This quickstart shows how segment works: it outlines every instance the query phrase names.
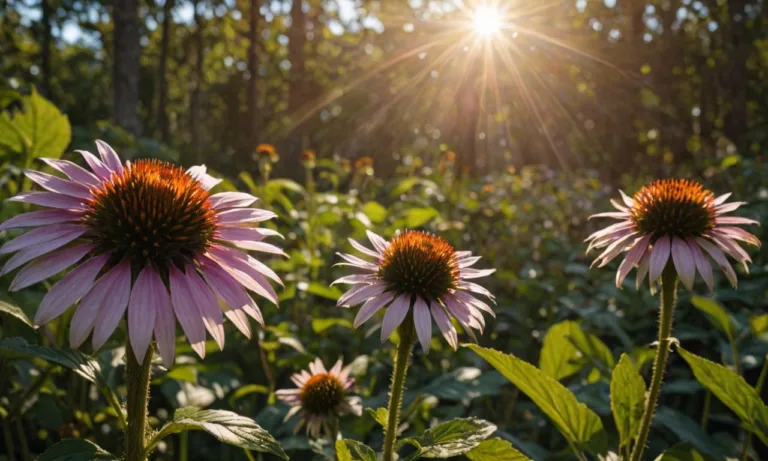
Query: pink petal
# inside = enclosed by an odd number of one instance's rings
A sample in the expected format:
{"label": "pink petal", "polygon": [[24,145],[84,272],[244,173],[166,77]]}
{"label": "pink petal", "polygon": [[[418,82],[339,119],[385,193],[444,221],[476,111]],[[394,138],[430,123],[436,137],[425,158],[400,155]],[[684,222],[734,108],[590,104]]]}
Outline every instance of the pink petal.
{"label": "pink petal", "polygon": [[597,239],[615,232],[627,229],[634,228],[635,224],[630,221],[621,221],[623,222],[616,223],[592,234],[584,241],[589,241]]}
{"label": "pink petal", "polygon": [[375,258],[379,259],[383,256],[381,254],[368,248],[352,239],[348,238],[349,243],[357,250],[367,255]]}
{"label": "pink petal", "polygon": [[232,249],[214,246],[209,249],[208,254],[220,267],[226,271],[241,284],[250,290],[267,299],[277,305],[278,303],[277,295],[267,279],[263,276],[261,272],[253,266],[255,260],[252,257],[246,260],[242,259],[228,251]]}
{"label": "pink petal", "polygon": [[35,227],[45,225],[55,224],[79,220],[83,216],[82,212],[63,210],[44,210],[25,213],[15,216],[0,224],[0,231],[13,228],[30,227]]}
{"label": "pink petal", "polygon": [[734,259],[742,264],[746,272],[750,272],[746,263],[752,261],[748,254],[737,244],[734,241],[727,237],[714,234],[709,236],[718,246]]}
{"label": "pink petal", "polygon": [[100,140],[96,140],[97,149],[105,166],[114,172],[119,173],[123,172],[123,167],[120,160],[119,156],[115,152],[108,144]]}
{"label": "pink petal", "polygon": [[36,313],[34,322],[35,326],[40,326],[53,320],[66,311],[68,307],[72,305],[92,288],[94,281],[108,259],[109,255],[103,254],[89,259],[74,269],[51,288],[42,301]]}
{"label": "pink petal", "polygon": [[413,318],[415,327],[419,341],[425,354],[429,351],[430,347],[432,328],[431,319],[428,305],[421,297],[417,297],[414,303]]}
{"label": "pink petal", "polygon": [[207,167],[204,165],[197,165],[199,166],[194,166],[188,169],[187,173],[194,178],[199,181],[202,187],[207,190],[211,189],[221,182],[222,182],[222,179],[215,178],[207,173]]}
{"label": "pink petal", "polygon": [[461,269],[465,268],[470,267],[479,261],[483,257],[479,256],[475,256],[473,257],[462,258],[462,259],[457,258],[458,267]]}
{"label": "pink petal", "polygon": [[283,287],[283,282],[275,272],[263,263],[244,252],[231,248],[226,247],[219,245],[213,245],[209,251],[215,254],[219,257],[231,262],[236,265],[244,264],[244,272],[251,274],[263,275]]}
{"label": "pink petal", "polygon": [[628,212],[630,210],[629,209],[621,205],[613,199],[611,199],[610,202],[617,210],[624,212]]}
{"label": "pink petal", "polygon": [[92,197],[87,187],[49,174],[31,170],[25,170],[25,176],[48,191],[82,199],[87,200]]}
{"label": "pink petal", "polygon": [[143,269],[137,278],[132,289],[128,306],[128,330],[131,346],[138,362],[143,363],[148,348],[151,341],[154,328],[156,321],[157,311],[162,298],[168,298],[167,293],[158,297],[157,286],[165,290],[161,278],[153,266],[149,265]]}
{"label": "pink petal", "polygon": [[247,223],[253,223],[266,221],[277,217],[277,215],[271,211],[251,208],[237,208],[219,212],[216,216],[218,224],[223,225],[227,225]]}
{"label": "pink petal", "polygon": [[715,208],[715,215],[717,216],[734,211],[742,206],[746,204],[746,202],[733,202],[720,205]]}
{"label": "pink petal", "polygon": [[86,162],[90,167],[96,176],[102,180],[109,180],[111,177],[111,170],[100,160],[95,156],[89,152],[85,151],[76,151],[81,154]]}
{"label": "pink petal", "polygon": [[381,333],[380,337],[382,342],[386,341],[399,326],[406,316],[410,308],[411,300],[411,294],[403,294],[398,297],[390,304],[386,310],[382,324]]}
{"label": "pink petal", "polygon": [[597,249],[605,247],[628,235],[636,235],[637,231],[633,228],[629,228],[620,230],[594,240],[590,243],[586,251],[586,254],[589,254],[593,249]]}
{"label": "pink petal", "polygon": [[671,244],[669,236],[664,235],[657,240],[650,249],[651,254],[649,264],[649,278],[651,283],[656,282],[661,275],[665,267],[670,256],[671,248],[670,250]]}
{"label": "pink petal", "polygon": [[649,264],[651,251],[646,251],[638,263],[638,267],[636,277],[636,289],[639,289],[644,279],[648,272],[649,268]]}
{"label": "pink petal", "polygon": [[12,253],[19,250],[43,243],[65,236],[73,234],[81,235],[88,231],[86,227],[78,224],[60,223],[37,228],[25,233],[18,237],[8,242],[0,248],[0,255],[5,254]]}
{"label": "pink petal", "polygon": [[737,287],[738,280],[735,272],[731,266],[722,250],[719,247],[703,238],[697,236],[696,241],[700,247],[712,257],[726,276],[734,288]]}
{"label": "pink petal", "polygon": [[459,274],[460,279],[464,280],[485,277],[491,275],[496,272],[496,269],[486,269],[482,270],[482,269],[465,268],[460,270],[460,276]]}
{"label": "pink petal", "polygon": [[457,288],[479,294],[483,295],[493,300],[495,297],[490,291],[479,285],[473,282],[461,281],[457,286]]}
{"label": "pink petal", "polygon": [[724,203],[732,194],[733,193],[726,193],[722,195],[721,195],[714,200],[713,203],[716,207]]}
{"label": "pink petal", "polygon": [[234,227],[220,227],[217,231],[217,238],[222,240],[237,241],[253,241],[257,242],[264,239],[265,235],[260,228]]}
{"label": "pink petal", "polygon": [[246,207],[254,203],[258,199],[252,195],[241,192],[223,192],[211,195],[208,199],[210,206],[215,209],[222,209]]}
{"label": "pink petal", "polygon": [[689,291],[692,291],[696,270],[695,259],[688,246],[684,241],[676,236],[672,237],[671,251],[672,259],[678,275],[683,283]]}
{"label": "pink petal", "polygon": [[616,279],[616,286],[620,288],[624,280],[633,267],[638,263],[648,249],[649,243],[651,236],[649,235],[645,235],[636,241],[633,246],[628,252],[618,269]]}
{"label": "pink petal", "polygon": [[53,168],[63,173],[75,182],[86,186],[97,187],[101,185],[101,180],[92,173],[79,166],[71,161],[41,158],[43,159],[40,159]]}
{"label": "pink petal", "polygon": [[53,240],[35,245],[21,250],[11,257],[4,266],[0,275],[6,274],[14,270],[24,264],[38,257],[60,248],[79,237],[81,233],[76,232],[74,233],[66,234]]}
{"label": "pink petal", "polygon": [[463,303],[481,310],[486,312],[495,318],[495,312],[485,303],[477,299],[465,292],[460,291],[456,291],[452,294],[458,300]]}
{"label": "pink petal", "polygon": [[28,203],[51,208],[71,210],[84,210],[85,206],[82,199],[52,192],[24,192],[8,199],[10,201]]}
{"label": "pink petal", "polygon": [[441,331],[444,337],[451,347],[456,350],[458,346],[458,339],[456,331],[448,316],[445,312],[442,306],[436,303],[432,303],[431,308],[431,312],[436,324]]}
{"label": "pink petal", "polygon": [[31,263],[23,268],[17,275],[11,283],[9,291],[17,291],[39,282],[75,264],[94,248],[92,244],[86,244],[65,249],[43,257]]}
{"label": "pink petal", "polygon": [[110,284],[108,295],[102,299],[93,327],[92,346],[94,350],[99,350],[107,341],[117,327],[124,314],[129,302],[131,291],[131,265],[129,261],[124,261],[109,272],[114,274]]}
{"label": "pink petal", "polygon": [[727,224],[732,225],[759,225],[759,222],[755,220],[746,218],[726,216],[722,216],[715,219],[716,224],[725,225]]}
{"label": "pink petal", "polygon": [[335,253],[340,257],[346,261],[346,263],[340,263],[337,265],[348,265],[356,268],[363,269],[369,271],[378,271],[379,267],[377,264],[366,261],[353,255],[342,253]]}
{"label": "pink petal", "polygon": [[186,275],[179,271],[175,266],[171,266],[169,272],[171,301],[175,315],[179,322],[193,349],[201,358],[205,358],[205,326],[202,320],[202,314],[200,313],[196,303],[192,296]]}
{"label": "pink petal", "polygon": [[[119,265],[114,267],[96,281],[96,282],[84,296],[76,310],[70,324],[70,344],[72,348],[77,348],[85,341],[92,330],[100,310],[105,301],[112,296],[114,285],[123,283],[126,278],[126,261]],[[129,264],[127,269],[130,270]]]}
{"label": "pink petal", "polygon": [[218,305],[216,297],[209,287],[200,277],[195,269],[192,265],[186,265],[186,271],[187,283],[190,288],[192,297],[197,305],[202,317],[203,323],[208,331],[214,339],[221,350],[223,349],[225,339],[223,325],[223,317],[222,312]]}
{"label": "pink petal", "polygon": [[[442,297],[443,302],[449,314],[454,316],[465,328],[470,326],[473,322],[472,321],[473,317],[470,313],[473,308],[472,307],[461,302],[455,296],[447,295]],[[479,316],[482,320],[482,315]]]}
{"label": "pink petal", "polygon": [[623,201],[628,207],[632,208],[634,205],[634,200],[627,195],[624,191],[620,190],[619,191]]}
{"label": "pink petal", "polygon": [[251,338],[251,330],[247,315],[242,309],[228,309],[223,312],[226,316],[235,327],[248,338]]}
{"label": "pink petal", "polygon": [[616,240],[608,246],[604,252],[596,258],[592,265],[599,263],[599,267],[603,267],[609,263],[614,259],[630,245],[636,240],[637,233],[634,232]]}
{"label": "pink petal", "polygon": [[346,276],[340,278],[331,283],[331,285],[342,284],[349,284],[353,285],[358,284],[369,284],[373,283],[377,280],[375,276],[370,274],[354,274]]}
{"label": "pink petal", "polygon": [[362,286],[353,288],[339,298],[337,302],[337,306],[343,306],[347,307],[356,305],[364,302],[370,298],[378,296],[388,289],[390,287],[384,283],[381,282],[377,284]]}
{"label": "pink petal", "polygon": [[696,241],[689,236],[686,241],[694,258],[695,264],[698,271],[701,275],[710,291],[710,292],[714,291],[714,284],[713,271],[711,265],[702,252]]}
{"label": "pink petal", "polygon": [[711,231],[713,234],[722,235],[731,239],[740,241],[759,247],[761,246],[761,242],[757,237],[750,233],[740,228],[734,227],[724,226],[715,228]]}
{"label": "pink petal", "polygon": [[386,250],[389,244],[384,238],[373,232],[367,229],[366,234],[376,250],[380,253],[383,254]]}
{"label": "pink petal", "polygon": [[368,299],[361,307],[354,320],[354,328],[357,328],[369,319],[386,305],[394,299],[394,294],[390,292],[384,293],[379,296]]}
{"label": "pink petal", "polygon": [[283,250],[278,247],[274,245],[263,242],[245,241],[234,241],[230,240],[229,243],[242,249],[246,250],[255,251],[277,255],[282,256],[287,258],[288,256]]}
{"label": "pink petal", "polygon": [[153,287],[156,299],[156,316],[154,328],[154,333],[157,346],[158,352],[167,368],[171,367],[175,358],[176,322],[173,307],[166,286],[162,283],[158,284],[155,280]]}
{"label": "pink petal", "polygon": [[625,220],[629,218],[629,213],[625,212],[603,212],[605,213],[600,213],[589,216],[588,220],[589,219],[598,218],[612,218],[621,220]]}

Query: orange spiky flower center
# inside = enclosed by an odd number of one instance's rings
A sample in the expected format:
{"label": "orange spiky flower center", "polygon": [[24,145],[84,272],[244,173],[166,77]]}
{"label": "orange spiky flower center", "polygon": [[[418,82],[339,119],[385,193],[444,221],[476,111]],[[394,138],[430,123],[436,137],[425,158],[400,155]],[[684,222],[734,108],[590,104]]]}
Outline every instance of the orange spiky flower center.
{"label": "orange spiky flower center", "polygon": [[217,225],[214,211],[207,201],[209,194],[200,184],[181,167],[157,160],[139,160],[125,167],[121,173],[115,173],[95,191],[84,220],[90,228],[89,235],[98,246],[97,250],[112,253],[117,260],[128,258],[136,268],[152,264],[164,271],[172,262],[181,267],[206,250],[211,242]]}
{"label": "orange spiky flower center", "polygon": [[311,377],[302,387],[299,397],[303,408],[310,413],[320,415],[324,415],[334,410],[338,405],[342,403],[346,395],[346,391],[340,380],[335,376],[329,373],[320,373]]}
{"label": "orange spiky flower center", "polygon": [[454,248],[444,239],[425,232],[413,231],[406,231],[393,239],[385,250],[379,269],[378,276],[389,284],[398,293],[410,293],[418,295],[429,300],[437,299],[458,286],[459,270]]}
{"label": "orange spiky flower center", "polygon": [[715,222],[714,209],[714,194],[695,181],[680,179],[661,179],[648,184],[635,193],[633,198],[634,204],[629,210],[631,218],[641,233],[652,235],[654,241],[663,235],[674,236],[681,238],[700,236],[714,227]]}

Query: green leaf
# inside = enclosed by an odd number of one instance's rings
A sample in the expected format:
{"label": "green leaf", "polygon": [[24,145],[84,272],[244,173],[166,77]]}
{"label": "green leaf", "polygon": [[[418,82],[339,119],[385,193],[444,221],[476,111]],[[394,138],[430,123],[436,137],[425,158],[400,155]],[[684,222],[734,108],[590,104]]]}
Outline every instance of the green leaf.
{"label": "green leaf", "polygon": [[408,210],[405,217],[406,221],[406,226],[409,228],[417,228],[429,222],[439,214],[437,210],[431,207],[425,208],[412,208]]}
{"label": "green leaf", "polygon": [[643,379],[627,354],[623,354],[613,371],[610,388],[611,407],[620,438],[620,447],[624,447],[631,443],[638,431],[642,417],[644,409],[646,387]]}
{"label": "green leaf", "polygon": [[575,336],[577,331],[581,331],[577,321],[564,321],[551,326],[544,338],[540,355],[539,366],[542,372],[548,376],[556,380],[560,380],[576,373],[581,369],[583,364],[580,359],[581,355],[574,345],[568,338]]}
{"label": "green leaf", "polygon": [[418,449],[417,454],[412,455],[409,459],[416,459],[420,457],[433,458],[447,458],[464,454],[476,447],[496,431],[497,427],[491,423],[481,419],[471,418],[455,419],[438,425],[424,432],[421,436],[404,439],[402,443],[409,443]]}
{"label": "green leaf", "polygon": [[22,98],[23,112],[17,112],[12,116],[7,112],[0,114],[0,148],[16,153],[23,154],[29,159],[43,157],[59,159],[71,141],[71,128],[68,118],[64,115],[49,101],[42,97],[33,88],[32,95]]}
{"label": "green leaf", "polygon": [[10,315],[16,318],[28,326],[33,327],[33,324],[21,308],[4,300],[0,300],[0,312]]}
{"label": "green leaf", "polygon": [[484,441],[465,455],[470,461],[530,461],[530,459],[512,446],[508,441],[497,438],[493,438]]}
{"label": "green leaf", "polygon": [[330,328],[338,325],[349,329],[353,329],[353,323],[347,319],[341,318],[318,318],[312,320],[312,327],[313,331],[317,334],[323,333]]}
{"label": "green leaf", "polygon": [[751,331],[756,335],[760,335],[768,330],[768,314],[759,315],[751,316],[749,320]]}
{"label": "green leaf", "polygon": [[195,407],[188,407],[177,410],[172,421],[166,424],[158,433],[153,436],[148,445],[151,449],[166,436],[188,430],[200,430],[208,432],[221,442],[250,450],[273,454],[284,459],[289,459],[276,440],[264,429],[251,419],[229,411],[221,410],[201,410]]}
{"label": "green leaf", "polygon": [[366,408],[367,411],[379,425],[386,429],[388,421],[388,410],[385,408],[378,408],[375,410],[371,408]]}
{"label": "green leaf", "polygon": [[663,426],[669,431],[673,432],[682,442],[686,442],[691,444],[701,452],[706,453],[719,459],[724,459],[726,454],[719,443],[713,441],[712,437],[702,430],[698,422],[693,420],[688,416],[669,407],[659,407],[656,412],[656,416],[654,419],[654,426]]}
{"label": "green leaf", "polygon": [[365,204],[362,209],[363,213],[374,223],[380,223],[384,221],[387,216],[387,212],[386,208],[377,202],[371,201]]}
{"label": "green leaf", "polygon": [[336,440],[335,445],[338,461],[376,461],[377,459],[375,451],[369,447],[360,442],[352,440],[348,440]]}
{"label": "green leaf", "polygon": [[742,422],[745,428],[759,437],[764,444],[768,444],[768,408],[762,401],[756,390],[741,377],[728,368],[698,356],[678,347],[678,351],[690,366],[697,380],[710,391],[724,404],[736,414]]}
{"label": "green leaf", "polygon": [[117,460],[115,456],[104,450],[92,442],[82,439],[65,439],[53,445],[36,459],[39,461],[96,461]]}
{"label": "green leaf", "polygon": [[268,181],[266,187],[271,190],[277,191],[286,190],[294,192],[301,194],[306,194],[306,190],[301,185],[294,181],[289,179],[273,179]]}
{"label": "green leaf", "polygon": [[712,324],[726,334],[729,340],[732,342],[736,334],[734,321],[725,309],[720,304],[713,300],[698,296],[693,296],[691,300],[694,307],[705,313]]}
{"label": "green leaf", "polygon": [[234,402],[248,395],[256,393],[261,394],[269,394],[269,389],[267,386],[255,384],[251,384],[239,387],[236,391],[232,393],[228,399],[229,404],[233,406]]}
{"label": "green leaf", "polygon": [[674,446],[657,457],[654,461],[710,461],[715,459],[701,454],[689,443],[681,443]]}
{"label": "green leaf", "polygon": [[595,454],[603,454],[607,448],[607,435],[603,428],[600,418],[584,404],[579,402],[569,390],[557,381],[551,378],[532,365],[514,356],[472,344],[468,344],[463,347],[468,347],[483,358],[520,389],[524,393],[550,418],[567,440],[579,449],[586,449]]}
{"label": "green leaf", "polygon": [[306,290],[310,294],[331,300],[336,301],[343,293],[340,289],[334,286],[333,287],[317,282],[311,282],[308,286]]}

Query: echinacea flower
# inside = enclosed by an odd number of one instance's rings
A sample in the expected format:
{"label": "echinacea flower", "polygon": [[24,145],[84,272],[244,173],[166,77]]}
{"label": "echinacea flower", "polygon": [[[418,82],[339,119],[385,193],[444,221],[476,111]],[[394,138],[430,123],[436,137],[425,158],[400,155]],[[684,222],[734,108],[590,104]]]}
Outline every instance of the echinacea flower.
{"label": "echinacea flower", "polygon": [[486,289],[470,280],[491,275],[496,269],[479,270],[471,267],[481,258],[468,251],[458,252],[443,238],[424,232],[407,230],[389,241],[370,231],[367,235],[374,249],[370,249],[350,238],[350,243],[356,250],[374,259],[369,261],[347,254],[338,254],[346,261],[340,264],[359,269],[360,273],[343,277],[333,282],[355,285],[338,300],[338,305],[348,307],[363,304],[353,324],[356,328],[368,320],[381,309],[385,309],[381,332],[381,341],[387,340],[411,311],[418,338],[424,351],[429,351],[433,319],[449,344],[456,350],[458,344],[457,333],[451,321],[452,316],[465,328],[473,328],[482,331],[485,324],[481,311],[494,315],[493,310],[484,302],[472,296],[469,292],[479,294],[493,300],[493,295]]}
{"label": "echinacea flower", "polygon": [[700,273],[710,290],[714,289],[713,270],[710,257],[723,272],[733,286],[737,286],[737,276],[726,255],[741,263],[747,271],[747,263],[752,260],[738,242],[761,246],[757,237],[736,226],[740,225],[759,224],[756,220],[725,215],[741,207],[746,202],[726,202],[731,194],[727,193],[718,197],[695,181],[679,179],[662,179],[645,186],[631,197],[620,191],[625,205],[610,200],[618,211],[597,214],[592,217],[616,218],[619,222],[593,234],[586,240],[590,242],[588,252],[594,248],[605,248],[602,254],[595,259],[594,264],[605,266],[622,252],[628,250],[617,272],[616,285],[620,286],[633,267],[638,266],[636,284],[638,289],[647,274],[652,284],[657,281],[670,260],[683,284],[691,291],[696,272]]}
{"label": "echinacea flower", "polygon": [[360,417],[362,410],[360,397],[348,395],[354,383],[354,378],[350,377],[348,368],[343,368],[342,360],[338,360],[330,370],[326,370],[321,360],[318,358],[309,364],[309,371],[304,370],[291,376],[291,380],[298,387],[294,389],[277,390],[276,394],[279,399],[292,407],[285,416],[286,421],[295,415],[300,413],[301,419],[296,428],[297,432],[305,425],[307,433],[312,437],[317,438],[323,432],[331,434],[331,424],[333,419],[346,414],[353,414]]}
{"label": "echinacea flower", "polygon": [[245,193],[225,192],[210,195],[209,190],[221,181],[207,175],[205,165],[187,169],[157,160],[140,160],[123,164],[112,148],[97,140],[100,159],[88,152],[80,151],[91,171],[65,160],[42,159],[52,168],[66,175],[69,179],[36,171],[26,171],[26,176],[45,190],[19,194],[9,200],[43,206],[49,209],[17,215],[0,225],[0,229],[36,227],[1,246],[0,254],[15,253],[1,270],[5,274],[25,264],[11,283],[11,291],[22,290],[83,261],[51,288],[40,304],[33,323],[38,326],[54,320],[80,300],[70,325],[70,345],[77,349],[92,332],[93,349],[99,349],[113,333],[126,312],[130,343],[138,361],[142,363],[154,334],[159,353],[168,366],[174,361],[176,318],[195,352],[204,358],[206,329],[221,349],[224,345],[223,314],[248,337],[251,332],[246,313],[263,325],[263,317],[249,290],[277,304],[277,296],[269,281],[282,282],[273,271],[242,249],[283,255],[281,249],[262,241],[266,237],[279,234],[268,229],[251,227],[252,223],[263,222],[276,216],[272,212],[249,207],[257,198]]}

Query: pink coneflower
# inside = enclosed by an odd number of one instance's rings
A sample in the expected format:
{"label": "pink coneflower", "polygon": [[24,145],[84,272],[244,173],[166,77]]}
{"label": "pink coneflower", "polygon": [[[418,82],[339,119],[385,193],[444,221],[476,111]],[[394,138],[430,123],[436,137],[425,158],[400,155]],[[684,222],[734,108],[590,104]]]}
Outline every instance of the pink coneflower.
{"label": "pink coneflower", "polygon": [[595,233],[586,240],[590,242],[589,249],[607,247],[593,262],[601,267],[606,265],[623,251],[628,251],[617,272],[616,285],[620,286],[633,267],[638,267],[636,284],[638,288],[647,274],[652,284],[658,280],[670,258],[680,279],[688,289],[692,290],[695,274],[699,272],[710,290],[714,289],[713,270],[708,255],[720,268],[733,286],[737,285],[736,273],[727,259],[726,254],[742,264],[746,270],[751,257],[739,246],[738,241],[758,246],[761,242],[754,236],[735,225],[760,224],[754,220],[724,215],[739,208],[744,202],[727,202],[730,192],[715,198],[714,194],[695,181],[678,179],[661,179],[641,188],[632,198],[621,192],[625,207],[613,200],[611,202],[618,211],[598,214],[591,217],[608,217],[621,221]]}
{"label": "pink coneflower", "polygon": [[337,361],[330,371],[327,371],[319,357],[309,364],[309,372],[305,370],[292,375],[291,379],[298,388],[294,389],[279,390],[275,393],[279,399],[291,406],[285,417],[286,421],[298,413],[302,416],[296,430],[300,430],[302,426],[306,426],[307,433],[312,437],[317,438],[323,432],[333,436],[332,425],[334,419],[346,414],[353,414],[360,417],[362,410],[362,405],[359,397],[348,395],[354,383],[354,378],[350,377],[348,368],[344,368],[341,360]]}
{"label": "pink coneflower", "polygon": [[5,263],[2,273],[7,273],[25,264],[11,283],[11,291],[24,289],[83,261],[54,286],[43,299],[35,317],[38,326],[54,320],[80,299],[70,326],[70,343],[76,349],[92,334],[93,349],[99,349],[112,334],[126,311],[130,343],[138,361],[142,362],[154,334],[159,353],[169,366],[175,359],[175,317],[195,351],[204,358],[206,329],[222,349],[224,344],[223,312],[245,336],[251,333],[246,313],[263,325],[262,313],[248,292],[252,291],[276,304],[277,296],[269,281],[281,282],[275,272],[240,249],[282,254],[281,249],[261,241],[275,232],[250,225],[276,217],[273,212],[247,207],[257,199],[247,193],[225,192],[211,195],[208,191],[220,181],[206,174],[205,165],[184,171],[181,167],[157,160],[140,160],[123,164],[116,153],[106,143],[96,141],[101,159],[88,152],[81,152],[91,171],[65,160],[43,159],[47,164],[67,176],[69,180],[42,172],[26,171],[26,176],[46,191],[22,193],[9,200],[44,206],[50,209],[21,214],[0,225],[0,230],[25,227],[37,227],[7,243],[0,250],[0,254],[16,253]]}
{"label": "pink coneflower", "polygon": [[338,305],[348,307],[364,303],[353,322],[356,328],[386,307],[381,330],[381,340],[385,341],[402,323],[411,309],[418,338],[424,351],[429,351],[433,319],[449,344],[456,350],[458,344],[457,333],[450,319],[454,316],[464,328],[484,329],[484,320],[481,310],[493,315],[493,311],[486,303],[472,296],[469,292],[480,294],[494,300],[490,291],[469,280],[490,275],[495,269],[482,270],[471,268],[480,258],[467,251],[458,252],[443,238],[419,231],[406,231],[389,241],[369,231],[368,236],[374,248],[370,249],[350,239],[350,243],[356,250],[375,259],[370,262],[349,254],[339,254],[346,262],[341,264],[363,271],[358,274],[343,277],[333,282],[355,285],[338,300]]}

